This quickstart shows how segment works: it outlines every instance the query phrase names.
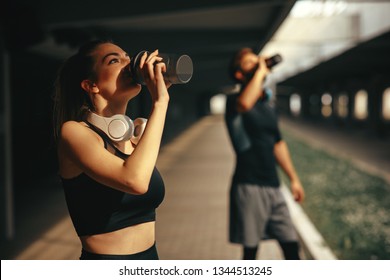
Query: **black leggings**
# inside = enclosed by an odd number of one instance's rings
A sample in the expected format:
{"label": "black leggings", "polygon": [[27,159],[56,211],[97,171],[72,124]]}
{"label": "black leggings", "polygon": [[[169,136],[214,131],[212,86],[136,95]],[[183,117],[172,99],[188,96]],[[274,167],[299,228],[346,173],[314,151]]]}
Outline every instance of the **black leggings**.
{"label": "black leggings", "polygon": [[98,254],[89,252],[83,249],[81,253],[80,260],[159,260],[158,254],[157,251],[155,243],[153,246],[146,250],[138,253],[125,255],[120,255],[102,254]]}

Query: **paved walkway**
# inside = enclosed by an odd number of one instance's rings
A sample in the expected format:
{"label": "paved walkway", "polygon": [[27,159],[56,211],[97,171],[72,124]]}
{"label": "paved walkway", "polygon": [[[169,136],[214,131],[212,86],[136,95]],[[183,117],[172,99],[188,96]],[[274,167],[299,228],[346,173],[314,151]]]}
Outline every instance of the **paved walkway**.
{"label": "paved walkway", "polygon": [[[163,149],[158,164],[159,169],[162,173],[167,186],[166,200],[158,212],[159,217],[157,225],[157,240],[160,253],[162,259],[241,259],[241,246],[228,243],[228,195],[231,176],[234,165],[234,155],[224,126],[221,117],[211,116],[203,119],[188,130],[182,135]],[[265,259],[281,259],[281,254],[279,248],[273,241],[265,242],[258,258]]]}

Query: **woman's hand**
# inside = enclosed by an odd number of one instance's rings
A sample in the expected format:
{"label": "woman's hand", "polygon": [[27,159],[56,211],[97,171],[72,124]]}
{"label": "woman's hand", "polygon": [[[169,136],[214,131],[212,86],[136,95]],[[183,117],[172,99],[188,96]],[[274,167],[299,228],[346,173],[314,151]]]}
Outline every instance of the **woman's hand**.
{"label": "woman's hand", "polygon": [[164,79],[163,74],[166,70],[166,63],[162,62],[162,58],[158,56],[158,49],[148,55],[146,51],[141,58],[140,63],[140,68],[145,81],[152,98],[153,102],[169,102],[169,94],[167,90],[171,84],[166,82]]}

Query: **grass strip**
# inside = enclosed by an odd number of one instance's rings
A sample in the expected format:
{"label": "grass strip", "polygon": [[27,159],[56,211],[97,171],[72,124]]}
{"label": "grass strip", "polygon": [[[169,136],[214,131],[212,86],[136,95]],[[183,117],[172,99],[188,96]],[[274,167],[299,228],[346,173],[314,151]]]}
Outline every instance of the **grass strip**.
{"label": "grass strip", "polygon": [[[283,130],[283,136],[289,147],[292,159],[306,192],[306,199],[302,206],[305,211],[315,226],[319,230],[330,247],[339,259],[390,259],[390,186],[384,179],[369,174],[359,169],[347,160],[333,156],[323,150],[314,148],[295,137],[287,131]],[[281,180],[288,182],[284,174],[280,172]]]}

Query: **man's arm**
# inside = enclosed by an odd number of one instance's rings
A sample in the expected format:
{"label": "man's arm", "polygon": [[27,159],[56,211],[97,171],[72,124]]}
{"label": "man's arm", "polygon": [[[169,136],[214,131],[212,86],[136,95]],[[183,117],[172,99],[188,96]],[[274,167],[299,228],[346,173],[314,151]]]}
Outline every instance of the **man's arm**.
{"label": "man's arm", "polygon": [[288,177],[289,177],[291,190],[294,197],[297,202],[303,202],[305,194],[299,178],[297,174],[293,165],[287,145],[283,140],[279,140],[274,146],[274,154],[277,161],[279,165]]}
{"label": "man's arm", "polygon": [[231,95],[227,97],[226,106],[225,117],[225,121],[230,138],[231,141],[236,154],[239,154],[249,149],[251,145],[251,143],[244,126],[243,122],[242,115],[238,113],[235,106],[237,101],[235,100],[237,99],[236,95]]}
{"label": "man's arm", "polygon": [[270,70],[266,67],[265,61],[263,57],[259,57],[259,64],[260,64],[253,77],[244,87],[239,96],[237,100],[237,108],[238,112],[246,112],[252,109],[258,100],[263,94],[263,88],[264,80]]}

